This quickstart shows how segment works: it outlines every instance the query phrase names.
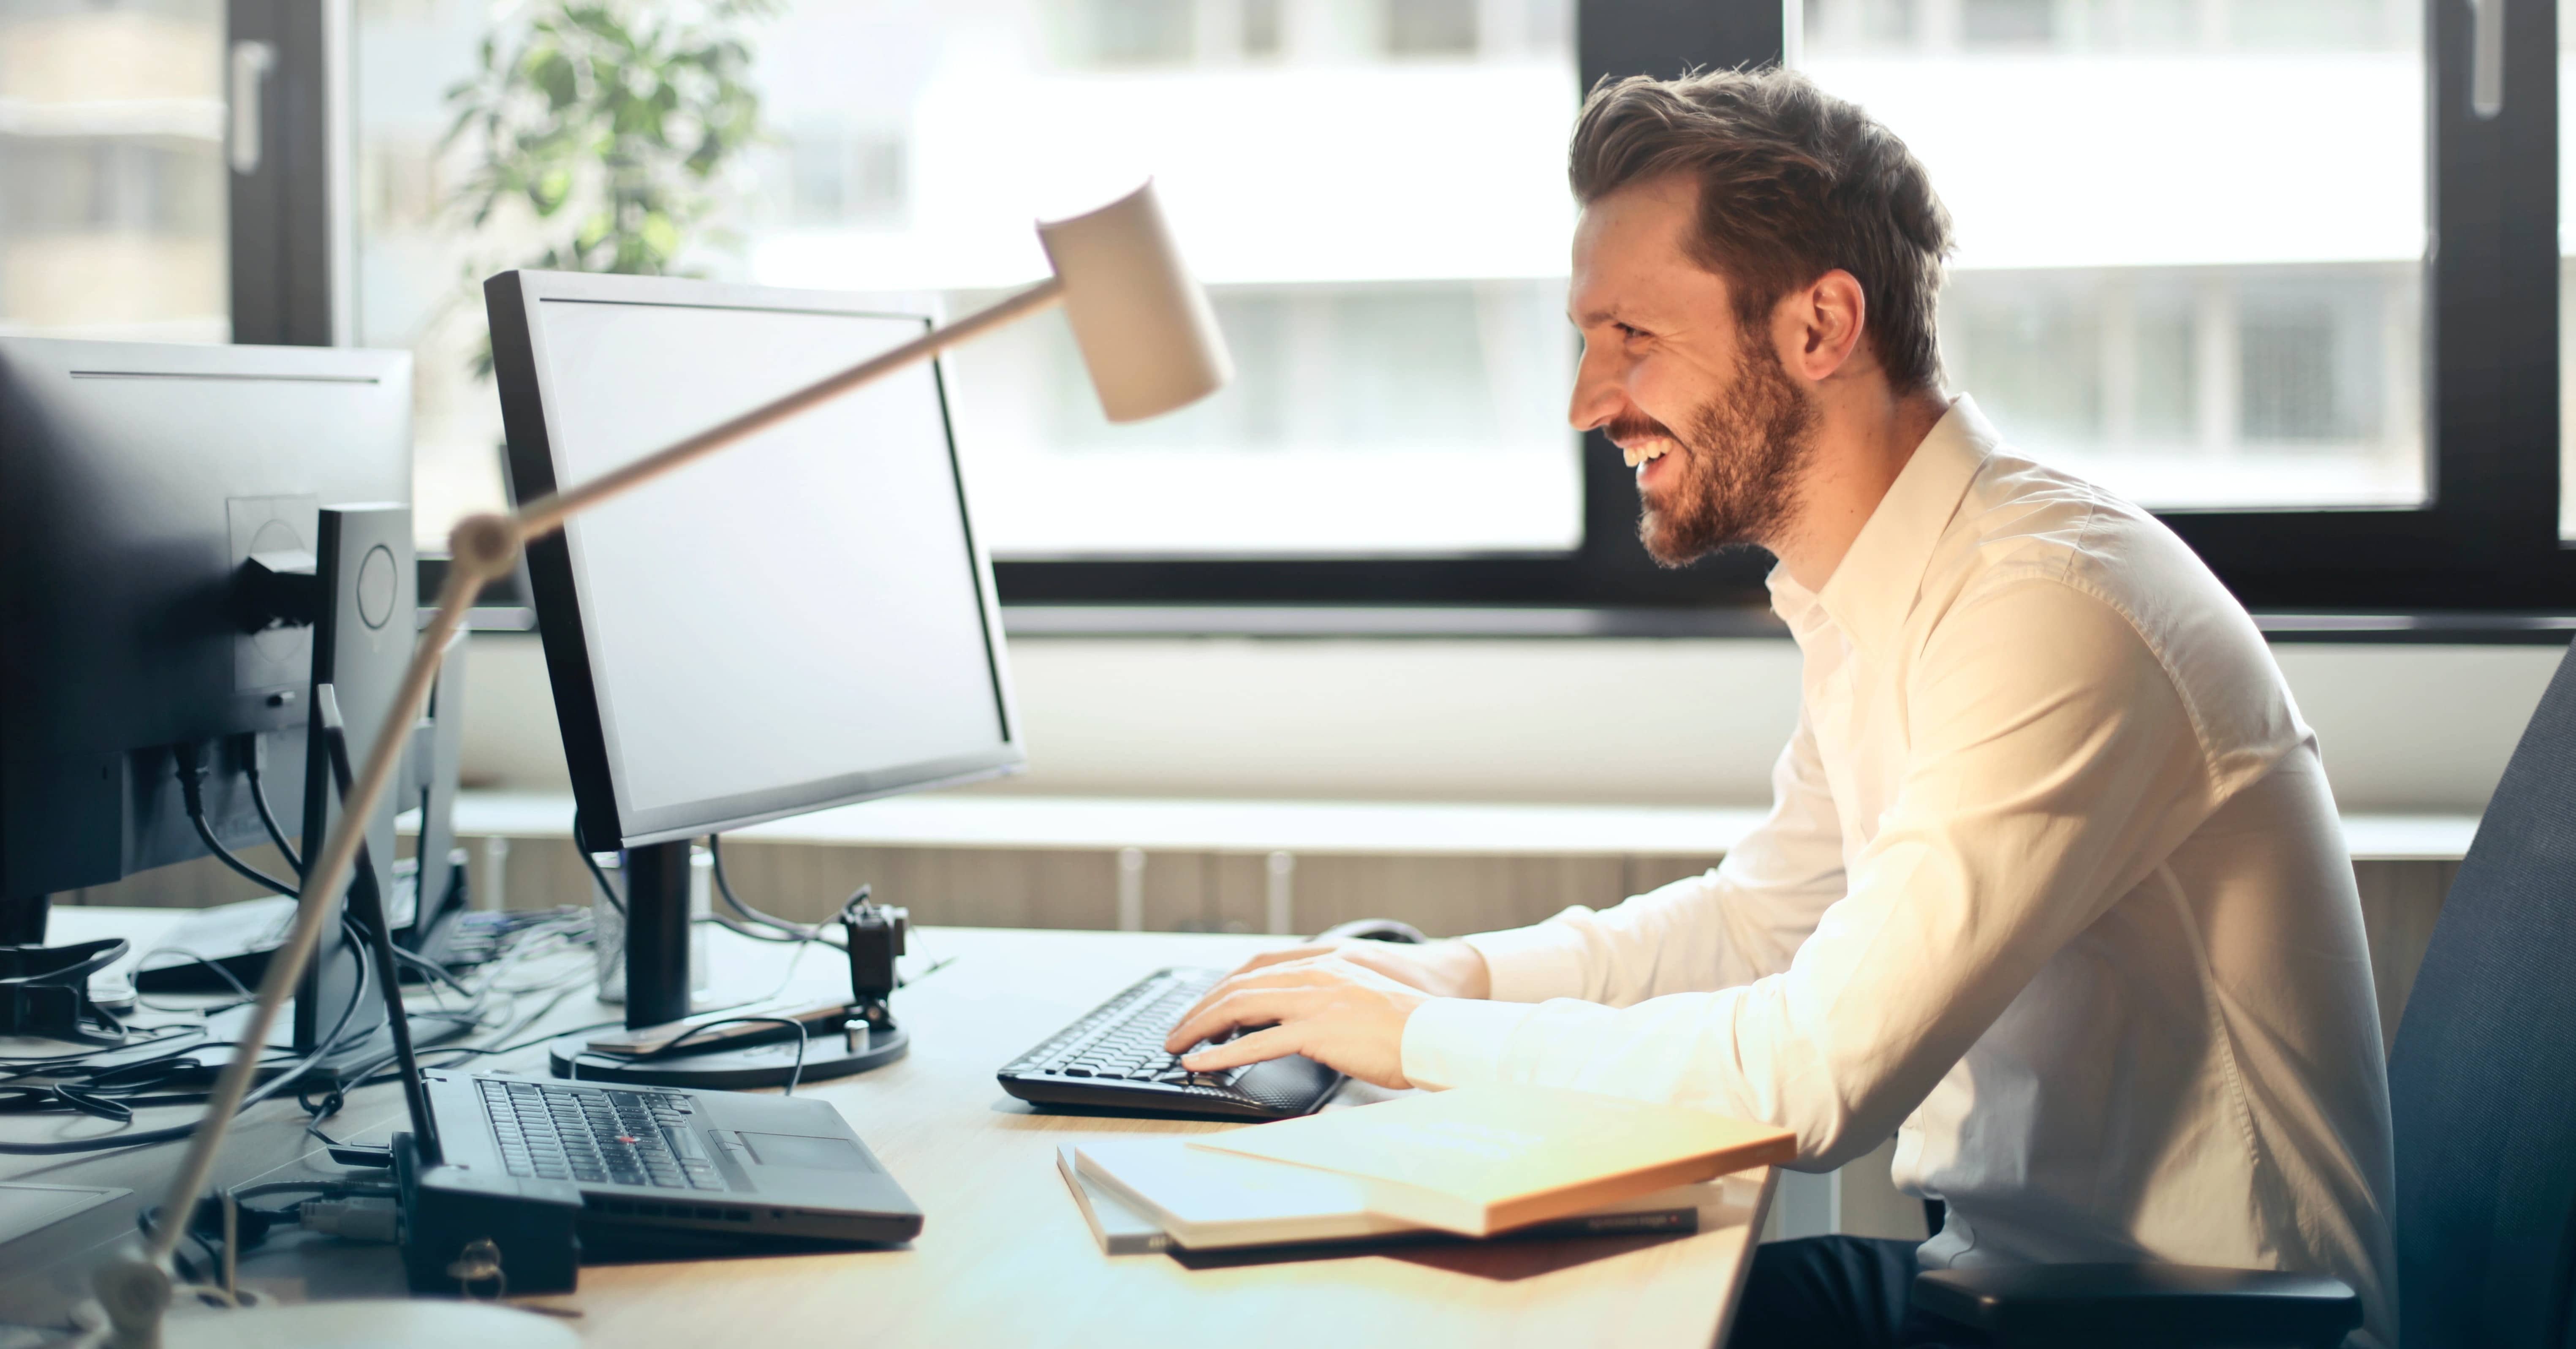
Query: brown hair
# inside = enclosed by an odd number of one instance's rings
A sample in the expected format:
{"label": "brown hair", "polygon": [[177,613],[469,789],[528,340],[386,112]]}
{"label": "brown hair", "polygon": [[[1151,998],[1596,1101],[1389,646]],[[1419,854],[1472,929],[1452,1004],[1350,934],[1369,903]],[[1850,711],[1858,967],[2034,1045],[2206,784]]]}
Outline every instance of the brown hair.
{"label": "brown hair", "polygon": [[1924,170],[1901,140],[1855,105],[1826,93],[1795,71],[1771,70],[1695,72],[1671,81],[1638,76],[1598,82],[1583,105],[1570,148],[1569,177],[1576,198],[1587,205],[1625,186],[1673,173],[1692,174],[1701,188],[1694,258],[1733,286],[1739,323],[1760,324],[1783,295],[1837,267],[1857,277],[1866,300],[1864,334],[1899,391],[1937,387],[1940,373],[1936,313],[1952,225]]}

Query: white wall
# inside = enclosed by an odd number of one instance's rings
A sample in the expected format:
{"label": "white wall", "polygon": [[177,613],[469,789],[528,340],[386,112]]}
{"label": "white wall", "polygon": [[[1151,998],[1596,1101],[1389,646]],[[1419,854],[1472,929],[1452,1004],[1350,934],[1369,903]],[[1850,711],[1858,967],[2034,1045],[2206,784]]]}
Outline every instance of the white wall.
{"label": "white wall", "polygon": [[[1755,804],[1768,800],[1768,768],[1794,721],[1796,650],[1785,640],[1389,640],[1029,638],[1010,651],[1033,767],[1027,775],[987,790],[1065,793]],[[2554,647],[2299,645],[2273,649],[2323,744],[2328,771],[2347,810],[2480,811],[2562,651]],[[469,783],[559,789],[566,780],[538,643],[532,636],[486,634],[478,641],[469,689],[466,764]]]}

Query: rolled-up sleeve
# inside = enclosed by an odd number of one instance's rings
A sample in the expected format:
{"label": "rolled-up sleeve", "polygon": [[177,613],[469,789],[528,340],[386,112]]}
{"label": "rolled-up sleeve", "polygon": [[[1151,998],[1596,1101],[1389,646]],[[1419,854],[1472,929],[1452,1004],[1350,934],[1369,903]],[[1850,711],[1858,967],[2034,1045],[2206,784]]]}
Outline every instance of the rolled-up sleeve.
{"label": "rolled-up sleeve", "polygon": [[[1504,1008],[1436,1001],[1417,1010],[1404,1038],[1407,1075],[1439,1087],[1494,1080],[1554,1084],[1693,1105],[1794,1129],[1804,1165],[1834,1166],[1885,1138],[2059,948],[2085,928],[2206,816],[2213,795],[2195,724],[2167,675],[2124,615],[2096,596],[2058,581],[2028,578],[1997,584],[1948,613],[1907,674],[1910,739],[1893,805],[1853,860],[1847,881],[1793,941],[1796,885],[1775,891],[1730,882],[1727,867],[1596,914],[1575,910],[1527,932],[1554,930],[1553,946],[1514,933],[1498,944],[1497,988],[1548,994],[1542,1005]],[[1799,743],[1793,743],[1779,781],[1806,791]],[[1756,873],[1787,858],[1750,858]]]}

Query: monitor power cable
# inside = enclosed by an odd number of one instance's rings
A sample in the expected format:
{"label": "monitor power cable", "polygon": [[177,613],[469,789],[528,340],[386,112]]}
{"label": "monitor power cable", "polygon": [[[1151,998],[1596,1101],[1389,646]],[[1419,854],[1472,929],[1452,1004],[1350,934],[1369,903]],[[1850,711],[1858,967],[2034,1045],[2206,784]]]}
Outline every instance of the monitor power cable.
{"label": "monitor power cable", "polygon": [[256,812],[264,829],[290,868],[301,878],[305,869],[300,853],[289,841],[279,823],[265,789],[264,778],[265,742],[254,732],[241,738],[246,741],[244,760],[246,774]]}
{"label": "monitor power cable", "polygon": [[[202,748],[194,742],[185,742],[171,746],[187,816],[209,852],[232,871],[279,895],[295,898],[299,893],[297,889],[252,867],[234,854],[218,839],[206,817],[202,787],[205,770]],[[264,808],[261,812],[264,818],[269,814]]]}

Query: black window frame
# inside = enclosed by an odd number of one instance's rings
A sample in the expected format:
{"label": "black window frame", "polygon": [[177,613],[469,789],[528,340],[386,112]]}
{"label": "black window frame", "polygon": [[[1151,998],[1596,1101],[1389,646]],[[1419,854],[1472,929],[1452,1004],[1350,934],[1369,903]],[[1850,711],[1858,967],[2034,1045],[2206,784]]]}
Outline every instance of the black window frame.
{"label": "black window frame", "polygon": [[[2547,2],[2505,6],[2505,102],[2498,117],[2480,120],[2470,109],[2471,8],[2451,0],[2426,0],[2430,252],[2425,271],[2424,401],[2431,498],[2422,508],[2175,511],[2162,516],[2252,610],[2315,613],[2326,621],[2266,625],[2331,637],[2460,640],[2492,635],[2566,641],[2565,623],[2479,622],[2576,608],[2576,557],[2558,539],[2559,491],[2556,8]],[[1582,441],[1583,543],[1569,554],[1292,560],[1206,559],[998,561],[1002,595],[1014,606],[1504,606],[1651,611],[1763,605],[1768,555],[1740,550],[1675,571],[1655,567],[1634,539],[1635,489],[1617,450],[1596,433]],[[1586,85],[1607,74],[1677,75],[1687,68],[1777,65],[1788,37],[1783,0],[1577,0],[1577,60]],[[2336,624],[2329,615],[2446,614],[2473,620],[2399,626]]]}
{"label": "black window frame", "polygon": [[260,155],[250,173],[226,165],[231,340],[237,344],[330,346],[350,343],[350,316],[345,293],[354,244],[346,202],[351,163],[339,162],[334,127],[346,128],[345,80],[351,78],[348,45],[336,7],[302,0],[225,0],[225,88],[229,99],[233,52],[241,42],[267,43],[272,59],[259,91]]}

